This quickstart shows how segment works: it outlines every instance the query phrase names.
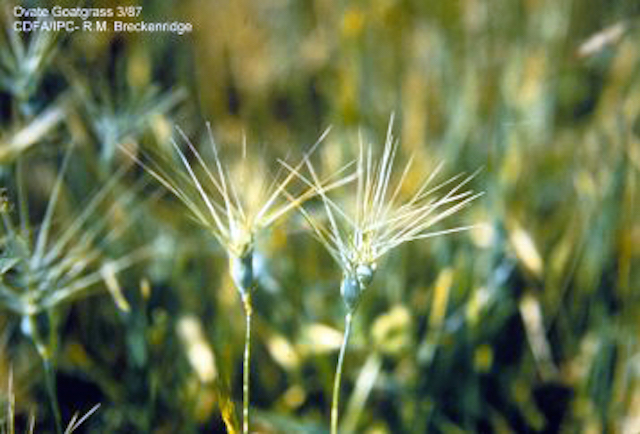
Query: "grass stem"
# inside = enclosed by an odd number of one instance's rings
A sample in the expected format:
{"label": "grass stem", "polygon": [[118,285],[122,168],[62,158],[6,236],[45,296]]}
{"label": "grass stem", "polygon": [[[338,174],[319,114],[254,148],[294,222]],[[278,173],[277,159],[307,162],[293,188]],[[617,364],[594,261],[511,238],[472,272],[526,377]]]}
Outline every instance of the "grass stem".
{"label": "grass stem", "polygon": [[243,363],[243,434],[249,434],[249,413],[250,391],[250,364],[251,342],[251,328],[252,308],[251,295],[249,294],[244,297],[244,304],[246,324]]}
{"label": "grass stem", "polygon": [[55,422],[56,434],[63,434],[62,425],[62,419],[57,399],[56,376],[54,368],[51,360],[47,358],[42,358],[45,375],[46,388],[49,396],[51,407]]}
{"label": "grass stem", "polygon": [[56,376],[54,367],[52,361],[52,347],[54,343],[53,326],[49,323],[49,338],[47,343],[43,342],[37,321],[36,315],[29,315],[28,318],[31,335],[34,344],[42,361],[43,365],[45,380],[45,384],[51,407],[55,423],[56,434],[62,434],[62,420],[57,398],[56,385]]}
{"label": "grass stem", "polygon": [[345,315],[345,330],[337,364],[334,382],[333,391],[331,410],[331,434],[338,434],[339,403],[340,389],[343,366],[346,350],[351,332],[351,328],[353,313],[351,311]]}

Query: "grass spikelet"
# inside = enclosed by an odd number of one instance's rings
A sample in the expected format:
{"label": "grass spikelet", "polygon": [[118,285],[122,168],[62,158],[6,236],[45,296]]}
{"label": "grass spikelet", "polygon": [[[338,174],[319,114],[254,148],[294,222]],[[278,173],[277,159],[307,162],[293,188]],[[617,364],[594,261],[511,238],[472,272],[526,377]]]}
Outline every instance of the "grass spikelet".
{"label": "grass spikelet", "polygon": [[[283,177],[281,171],[275,175],[270,183],[263,181],[269,178],[269,173],[262,160],[255,158],[247,153],[245,144],[241,163],[234,167],[223,165],[219,150],[208,125],[212,161],[208,162],[182,130],[177,128],[179,139],[186,144],[187,149],[183,150],[176,139],[171,140],[180,167],[171,167],[166,157],[138,155],[131,148],[122,148],[151,175],[165,187],[187,207],[191,218],[207,229],[226,251],[230,259],[231,274],[241,294],[247,294],[250,290],[254,280],[251,274],[251,259],[257,235],[265,230],[296,206],[285,198],[285,190],[296,177],[292,172]],[[296,197],[296,203],[301,203],[314,193],[310,189]],[[324,134],[310,150],[309,154],[315,149],[322,139]]]}
{"label": "grass spikelet", "polygon": [[435,231],[433,226],[465,207],[482,194],[465,189],[475,175],[466,176],[461,174],[435,185],[434,181],[443,165],[437,167],[408,199],[400,200],[405,180],[412,167],[412,159],[405,165],[395,186],[393,186],[394,162],[398,149],[398,143],[392,135],[393,119],[392,115],[388,128],[383,152],[379,159],[374,159],[372,146],[365,146],[361,139],[357,161],[357,186],[353,201],[343,206],[330,198],[320,182],[318,174],[309,161],[305,162],[309,175],[304,175],[295,168],[285,165],[321,197],[328,223],[324,225],[303,208],[299,207],[312,229],[315,236],[341,267],[343,273],[340,289],[341,295],[347,309],[345,320],[345,331],[339,355],[334,384],[331,417],[331,433],[337,433],[338,423],[339,392],[344,358],[350,335],[354,315],[363,293],[372,282],[380,259],[392,250],[404,243],[467,230],[473,226],[461,226]]}
{"label": "grass spikelet", "polygon": [[[2,200],[2,233],[0,237],[0,304],[22,317],[22,330],[32,341],[43,363],[48,392],[56,425],[57,432],[62,432],[61,419],[57,403],[54,364],[57,342],[56,326],[57,322],[56,308],[60,305],[87,294],[90,288],[103,280],[107,274],[113,283],[116,274],[146,256],[146,249],[141,249],[112,260],[106,260],[101,250],[117,239],[124,231],[123,227],[109,227],[109,221],[118,209],[131,203],[135,195],[133,191],[121,196],[108,207],[104,204],[120,178],[116,176],[92,197],[80,213],[63,229],[54,223],[54,215],[62,194],[65,173],[71,157],[71,149],[66,155],[51,191],[46,209],[40,225],[36,228],[31,227],[28,205],[19,164],[17,173],[18,207],[11,206],[5,196]],[[18,223],[14,223],[13,216],[16,212],[19,216]]]}
{"label": "grass spikelet", "polygon": [[329,197],[314,168],[307,160],[308,176],[283,163],[321,197],[328,224],[323,225],[303,207],[299,207],[312,229],[315,236],[343,269],[343,296],[349,310],[355,310],[361,292],[365,290],[372,281],[380,259],[393,249],[404,243],[467,230],[474,226],[461,226],[433,231],[433,226],[462,209],[483,194],[464,189],[478,172],[468,176],[460,174],[434,186],[434,180],[442,169],[442,163],[431,173],[408,199],[401,201],[400,194],[405,189],[403,184],[412,167],[412,159],[405,165],[395,187],[391,183],[398,144],[392,134],[393,117],[390,122],[382,155],[378,160],[374,159],[372,146],[365,146],[361,140],[357,162],[357,183],[356,194],[351,197],[352,201],[342,206]]}

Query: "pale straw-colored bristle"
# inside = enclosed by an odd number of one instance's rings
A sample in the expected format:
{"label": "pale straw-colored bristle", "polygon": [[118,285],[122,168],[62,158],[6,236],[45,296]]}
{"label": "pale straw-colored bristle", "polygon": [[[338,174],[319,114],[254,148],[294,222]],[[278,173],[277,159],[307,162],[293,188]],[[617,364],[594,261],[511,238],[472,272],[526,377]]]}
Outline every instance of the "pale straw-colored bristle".
{"label": "pale straw-colored bristle", "polygon": [[433,231],[433,226],[467,206],[483,194],[464,189],[478,173],[467,176],[460,174],[433,186],[433,182],[442,169],[441,163],[435,169],[406,200],[402,200],[401,195],[407,187],[405,183],[413,166],[413,158],[399,172],[398,182],[394,183],[394,165],[399,149],[399,143],[392,135],[393,119],[392,115],[387,131],[384,148],[379,159],[375,159],[373,147],[365,145],[361,138],[356,163],[357,184],[353,203],[341,204],[329,197],[327,190],[320,181],[320,177],[310,161],[305,162],[307,173],[285,166],[310,188],[314,190],[322,202],[326,223],[322,223],[308,211],[299,206],[301,212],[310,225],[315,236],[341,266],[345,274],[356,275],[359,268],[364,276],[372,275],[380,258],[396,247],[404,243],[467,230],[474,226],[468,225]]}
{"label": "pale straw-colored bristle", "polygon": [[[177,129],[180,140],[185,143],[188,150],[195,160],[191,162],[176,140],[172,140],[172,145],[179,159],[181,168],[163,168],[158,159],[144,161],[130,149],[123,149],[153,177],[184,203],[194,219],[209,230],[230,255],[240,257],[253,248],[254,239],[259,232],[271,226],[300,204],[317,193],[312,189],[307,189],[301,193],[292,196],[288,189],[297,178],[295,174],[305,165],[309,157],[319,145],[329,131],[325,131],[295,167],[288,166],[295,171],[286,172],[278,170],[275,177],[270,179],[262,161],[255,159],[247,149],[246,138],[243,144],[242,158],[236,170],[231,166],[223,164],[219,148],[214,139],[210,124],[207,124],[212,159],[208,162],[188,137],[184,131]],[[255,176],[256,170],[261,176]]]}

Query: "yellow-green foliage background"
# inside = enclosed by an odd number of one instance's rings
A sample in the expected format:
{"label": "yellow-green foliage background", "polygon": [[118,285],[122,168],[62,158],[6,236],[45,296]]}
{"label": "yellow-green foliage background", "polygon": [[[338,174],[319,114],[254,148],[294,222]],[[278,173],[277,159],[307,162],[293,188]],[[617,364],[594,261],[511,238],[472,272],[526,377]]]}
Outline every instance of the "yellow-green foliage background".
{"label": "yellow-green foliage background", "polygon": [[[556,432],[640,432],[640,213],[638,183],[640,164],[640,4],[629,0],[378,1],[194,0],[176,2],[140,1],[145,21],[188,20],[196,29],[189,35],[86,33],[62,34],[42,46],[26,69],[11,69],[3,60],[0,102],[0,179],[15,213],[16,163],[23,166],[34,226],[39,223],[65,148],[76,144],[56,221],[62,226],[117,169],[131,164],[118,145],[127,144],[152,153],[166,152],[177,124],[198,144],[208,120],[227,164],[233,165],[245,136],[248,152],[278,171],[277,157],[299,158],[329,125],[333,129],[311,160],[326,174],[355,157],[359,134],[381,148],[391,113],[400,143],[399,161],[415,160],[407,185],[414,188],[442,160],[446,165],[442,177],[483,168],[471,184],[486,194],[440,228],[461,224],[486,224],[476,230],[401,246],[384,260],[357,313],[343,381],[343,429],[369,433]],[[65,420],[101,402],[101,408],[83,426],[89,432],[224,432],[223,413],[230,417],[241,398],[241,368],[244,321],[240,300],[228,276],[225,253],[206,232],[190,221],[184,207],[152,180],[140,187],[138,206],[120,210],[110,225],[130,224],[125,235],[111,249],[121,254],[146,244],[154,255],[118,274],[130,311],[119,310],[102,283],[93,287],[94,296],[68,303],[60,310],[56,359],[59,400]],[[258,243],[270,274],[257,293],[252,373],[252,411],[257,432],[327,432],[331,389],[344,312],[339,293],[340,269],[305,229],[304,220],[295,214]],[[52,429],[41,369],[33,346],[20,331],[20,319],[4,308],[0,317],[0,378],[4,390],[13,369],[17,427],[26,427],[29,414],[35,413],[37,433]],[[195,344],[210,348],[215,356],[215,378],[200,376],[188,357]],[[3,2],[2,59],[10,58],[11,10]],[[131,191],[146,175],[132,166],[116,191]],[[117,6],[116,2],[93,2],[97,6]]]}

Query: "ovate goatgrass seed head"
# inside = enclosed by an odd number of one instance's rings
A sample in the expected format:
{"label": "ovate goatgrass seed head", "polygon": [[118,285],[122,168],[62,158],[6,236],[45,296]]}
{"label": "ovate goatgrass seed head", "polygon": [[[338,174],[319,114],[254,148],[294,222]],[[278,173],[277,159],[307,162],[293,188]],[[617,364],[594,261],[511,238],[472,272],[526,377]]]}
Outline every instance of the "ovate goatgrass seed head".
{"label": "ovate goatgrass seed head", "polygon": [[[100,247],[106,247],[118,239],[124,232],[125,226],[110,227],[110,221],[125,207],[131,204],[136,196],[133,190],[120,195],[110,206],[106,205],[108,197],[114,190],[121,177],[117,174],[91,198],[84,208],[64,228],[54,225],[54,216],[63,186],[63,177],[71,155],[69,150],[51,191],[48,203],[41,224],[36,228],[31,227],[26,195],[22,186],[20,172],[16,177],[18,181],[18,206],[8,206],[6,198],[2,199],[3,205],[0,209],[2,224],[0,231],[0,303],[23,317],[35,316],[83,294],[93,285],[104,280],[106,275],[113,277],[118,272],[130,266],[147,255],[146,249],[141,249],[108,262]],[[115,299],[124,300],[121,294],[114,294]],[[13,216],[19,215],[19,222],[15,224]]]}
{"label": "ovate goatgrass seed head", "polygon": [[316,237],[340,265],[343,271],[341,293],[343,300],[350,312],[357,307],[362,292],[371,284],[380,259],[392,249],[406,242],[467,230],[473,226],[463,226],[437,231],[432,230],[433,226],[466,206],[482,194],[464,189],[476,174],[465,177],[462,173],[436,185],[432,183],[441,169],[441,164],[407,200],[400,200],[400,194],[412,165],[411,159],[404,168],[395,186],[392,185],[394,162],[398,149],[398,143],[392,135],[393,116],[390,121],[383,151],[380,159],[374,159],[372,146],[365,146],[361,139],[357,164],[357,188],[352,202],[344,205],[337,203],[327,195],[327,190],[322,187],[316,171],[309,161],[305,161],[309,175],[304,175],[294,168],[287,167],[319,195],[322,200],[328,224],[322,225],[303,208],[299,208],[309,223]]}

